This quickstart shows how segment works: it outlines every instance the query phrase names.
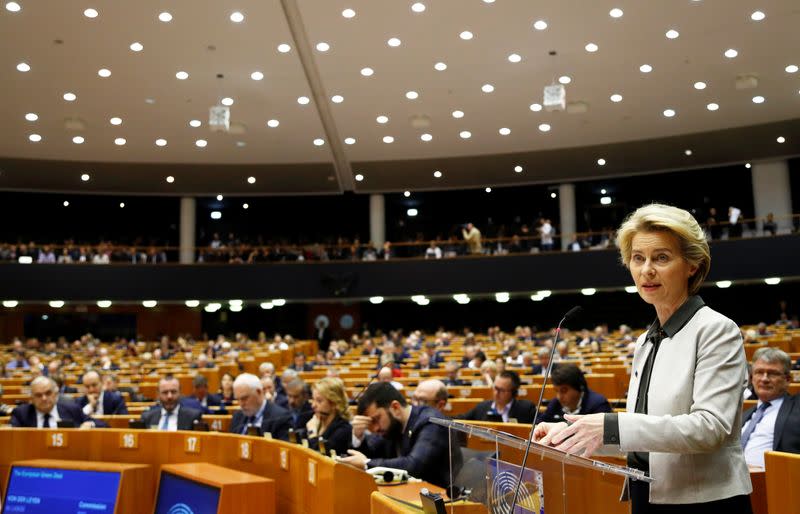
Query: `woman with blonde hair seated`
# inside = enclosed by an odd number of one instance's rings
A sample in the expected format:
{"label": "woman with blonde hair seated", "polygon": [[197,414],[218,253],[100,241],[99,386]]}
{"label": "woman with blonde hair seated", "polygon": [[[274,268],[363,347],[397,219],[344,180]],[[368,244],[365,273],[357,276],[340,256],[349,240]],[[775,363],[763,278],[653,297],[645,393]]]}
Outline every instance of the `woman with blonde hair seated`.
{"label": "woman with blonde hair seated", "polygon": [[320,439],[324,440],[325,454],[333,450],[339,455],[346,455],[352,440],[352,428],[350,424],[351,414],[348,408],[348,403],[344,385],[341,379],[326,377],[315,383],[312,389],[312,408],[315,414],[306,424],[307,435],[309,442],[309,447],[315,450],[320,450]]}

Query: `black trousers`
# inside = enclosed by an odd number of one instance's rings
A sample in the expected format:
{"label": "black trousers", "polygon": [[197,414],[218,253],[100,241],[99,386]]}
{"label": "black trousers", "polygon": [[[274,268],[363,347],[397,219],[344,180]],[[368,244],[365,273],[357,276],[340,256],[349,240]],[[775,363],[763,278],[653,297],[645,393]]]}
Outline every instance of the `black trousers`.
{"label": "black trousers", "polygon": [[649,485],[645,482],[629,480],[632,514],[711,514],[715,513],[734,514],[752,514],[750,495],[741,495],[705,503],[683,504],[650,504],[649,499]]}

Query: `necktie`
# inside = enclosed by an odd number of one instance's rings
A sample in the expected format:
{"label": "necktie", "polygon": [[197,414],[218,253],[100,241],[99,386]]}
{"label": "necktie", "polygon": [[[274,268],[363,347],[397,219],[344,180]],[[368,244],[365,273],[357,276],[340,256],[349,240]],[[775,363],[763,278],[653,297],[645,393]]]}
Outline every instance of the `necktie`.
{"label": "necktie", "polygon": [[50,420],[51,416],[49,413],[45,413],[43,417],[43,421],[42,428],[50,428]]}
{"label": "necktie", "polygon": [[748,442],[757,425],[762,419],[764,415],[765,410],[771,405],[770,402],[763,402],[758,408],[755,412],[751,418],[749,423],[745,431],[742,435],[741,442],[743,450],[746,447]]}
{"label": "necktie", "polygon": [[242,435],[246,435],[248,431],[248,428],[254,424],[255,420],[255,416],[250,416],[246,418],[245,423],[242,430]]}
{"label": "necktie", "polygon": [[165,415],[163,416],[162,423],[160,429],[165,431],[168,430],[169,422],[169,420],[171,413],[170,411],[165,411]]}

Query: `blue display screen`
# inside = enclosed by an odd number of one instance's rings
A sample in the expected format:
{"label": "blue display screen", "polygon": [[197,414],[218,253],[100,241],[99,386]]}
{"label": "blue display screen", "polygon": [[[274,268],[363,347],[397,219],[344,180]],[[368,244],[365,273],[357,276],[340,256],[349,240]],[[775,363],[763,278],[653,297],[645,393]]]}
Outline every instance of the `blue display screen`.
{"label": "blue display screen", "polygon": [[155,514],[216,514],[218,509],[220,489],[162,471],[160,481]]}
{"label": "blue display screen", "polygon": [[120,472],[106,472],[14,466],[11,470],[7,489],[4,500],[2,513],[49,514],[114,514],[120,479]]}

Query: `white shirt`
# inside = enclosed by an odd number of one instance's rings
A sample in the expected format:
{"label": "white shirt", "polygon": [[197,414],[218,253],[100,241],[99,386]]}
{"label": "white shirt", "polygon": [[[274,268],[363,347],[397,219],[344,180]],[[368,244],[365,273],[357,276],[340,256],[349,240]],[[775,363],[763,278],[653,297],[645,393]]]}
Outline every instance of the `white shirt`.
{"label": "white shirt", "polygon": [[541,228],[541,244],[553,244],[553,236],[552,238],[553,228],[550,223],[544,223]]}
{"label": "white shirt", "polygon": [[[178,431],[178,415],[180,408],[180,404],[178,404],[174,410],[170,413],[169,418],[167,424],[167,431]],[[161,408],[161,416],[158,422],[158,430],[160,430],[165,416],[166,416],[167,412],[164,408]]]}
{"label": "white shirt", "polygon": [[57,428],[57,422],[61,420],[61,419],[58,413],[57,404],[54,404],[53,409],[48,413],[50,414],[49,425],[48,427],[43,427],[44,421],[44,414],[37,410],[37,428],[53,428]]}
{"label": "white shirt", "polygon": [[[778,413],[785,397],[781,397],[770,402],[770,406],[766,408],[762,418],[752,433],[744,450],[745,459],[748,465],[765,468],[764,456],[764,452],[773,450],[774,431]],[[742,426],[742,434],[752,421],[752,417]],[[764,403],[759,400],[757,409]]]}
{"label": "white shirt", "polygon": [[104,392],[102,390],[97,402],[96,407],[93,412],[90,402],[84,406],[82,410],[83,410],[84,414],[89,415],[103,415],[103,404]]}
{"label": "white shirt", "polygon": [[495,402],[492,402],[491,409],[497,412],[502,418],[505,423],[509,423],[509,416],[510,410],[513,401],[509,402],[502,411],[498,410]]}
{"label": "white shirt", "polygon": [[441,259],[442,257],[442,253],[441,249],[437,246],[438,247],[428,247],[425,254],[425,259],[433,258],[437,259]]}

